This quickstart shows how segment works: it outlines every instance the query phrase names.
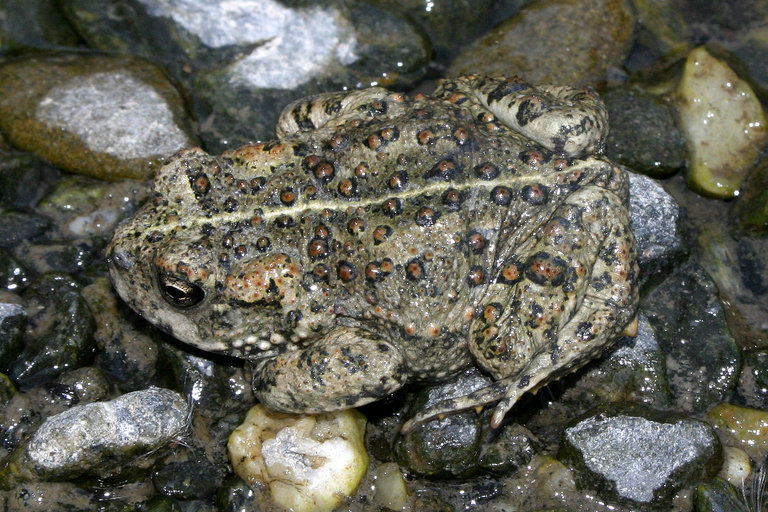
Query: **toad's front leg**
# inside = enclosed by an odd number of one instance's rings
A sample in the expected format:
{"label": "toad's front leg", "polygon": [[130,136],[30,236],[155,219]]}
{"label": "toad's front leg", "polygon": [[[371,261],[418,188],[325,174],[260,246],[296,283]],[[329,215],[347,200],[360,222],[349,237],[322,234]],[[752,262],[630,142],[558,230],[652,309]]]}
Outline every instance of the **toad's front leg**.
{"label": "toad's front leg", "polygon": [[357,407],[381,398],[395,391],[405,383],[407,374],[403,356],[395,346],[362,329],[343,326],[336,328],[309,346],[298,350],[285,352],[273,357],[257,360],[254,365],[254,392],[262,404],[276,411],[294,413],[317,413]]}

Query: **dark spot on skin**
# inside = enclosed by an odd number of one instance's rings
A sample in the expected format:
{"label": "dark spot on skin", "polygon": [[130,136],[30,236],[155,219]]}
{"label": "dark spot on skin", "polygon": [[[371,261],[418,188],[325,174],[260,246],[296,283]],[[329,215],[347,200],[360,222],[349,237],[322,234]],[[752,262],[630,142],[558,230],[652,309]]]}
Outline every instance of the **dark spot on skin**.
{"label": "dark spot on skin", "polygon": [[377,225],[373,232],[374,245],[378,245],[382,243],[388,239],[392,235],[393,230],[390,226],[386,225]]}
{"label": "dark spot on skin", "polygon": [[499,206],[508,206],[511,202],[513,198],[513,192],[509,188],[502,186],[496,186],[491,190],[490,194],[490,198],[491,202]]}
{"label": "dark spot on skin", "polygon": [[357,182],[355,178],[347,178],[340,181],[338,187],[338,191],[341,196],[345,198],[352,198],[358,195],[358,189]]}
{"label": "dark spot on skin", "polygon": [[350,282],[354,280],[356,276],[356,270],[355,266],[351,263],[347,261],[340,261],[337,267],[337,277],[343,282]]}
{"label": "dark spot on skin", "polygon": [[233,198],[230,197],[225,200],[223,206],[225,211],[229,213],[232,213],[236,211],[238,206],[238,201]]}
{"label": "dark spot on skin", "polygon": [[263,177],[254,177],[249,182],[251,189],[251,193],[253,194],[262,190],[267,180]]}
{"label": "dark spot on skin", "polygon": [[450,188],[443,193],[442,198],[442,202],[445,207],[452,211],[455,211],[460,209],[465,197],[464,193],[452,188]]}
{"label": "dark spot on skin", "polygon": [[483,309],[482,313],[482,317],[483,321],[487,324],[493,324],[497,322],[500,318],[503,312],[503,305],[497,302],[493,302],[486,305]]}
{"label": "dark spot on skin", "polygon": [[275,226],[282,229],[293,227],[295,223],[294,219],[288,215],[281,215],[275,219]]}
{"label": "dark spot on skin", "polygon": [[551,286],[559,286],[564,283],[566,275],[567,267],[567,262],[558,256],[554,256],[546,252],[540,251],[531,257],[526,273],[526,277],[530,280],[540,285],[547,284]]}
{"label": "dark spot on skin", "polygon": [[528,386],[530,381],[530,376],[526,375],[520,379],[520,380],[518,384],[518,388],[522,389]]}
{"label": "dark spot on skin", "polygon": [[485,272],[483,268],[479,265],[475,265],[471,267],[467,276],[467,284],[471,287],[479,286],[485,282]]}
{"label": "dark spot on skin", "polygon": [[497,278],[497,282],[504,284],[511,285],[517,283],[522,279],[524,271],[524,264],[515,255],[505,260],[502,265]]}
{"label": "dark spot on skin", "polygon": [[483,180],[489,181],[497,178],[500,172],[497,166],[488,162],[480,164],[474,168],[474,172],[477,177]]}
{"label": "dark spot on skin", "polygon": [[321,223],[316,226],[314,230],[315,237],[321,238],[327,240],[331,238],[331,231],[326,225]]}
{"label": "dark spot on skin", "polygon": [[383,214],[389,217],[393,217],[402,213],[402,201],[398,198],[391,198],[384,201],[381,206],[381,210]]}
{"label": "dark spot on skin", "polygon": [[417,141],[419,145],[426,145],[430,144],[434,142],[436,138],[434,133],[429,129],[425,129],[417,133]]}
{"label": "dark spot on skin", "polygon": [[594,339],[595,335],[593,331],[593,324],[590,322],[582,322],[577,325],[576,331],[576,335],[580,340],[587,341]]}
{"label": "dark spot on skin", "polygon": [[386,101],[380,100],[376,100],[367,105],[368,106],[363,108],[368,111],[366,113],[370,116],[374,117],[382,115],[386,113],[388,109],[388,105]]}
{"label": "dark spot on skin", "polygon": [[405,266],[406,277],[410,280],[419,280],[425,278],[425,273],[423,264],[421,260],[417,258],[415,258],[408,261]]}
{"label": "dark spot on skin", "polygon": [[266,252],[269,248],[271,244],[271,240],[267,237],[261,236],[263,237],[259,237],[256,241],[256,248],[261,252]]}
{"label": "dark spot on skin", "polygon": [[426,226],[432,226],[437,220],[440,216],[440,212],[433,209],[429,207],[422,207],[416,212],[415,216],[415,220],[418,225],[423,227]]}
{"label": "dark spot on skin", "polygon": [[344,135],[336,134],[330,138],[328,142],[328,147],[331,151],[338,152],[344,149],[348,146],[348,139]]}
{"label": "dark spot on skin", "polygon": [[311,260],[323,259],[329,256],[329,247],[327,241],[321,238],[313,238],[308,245],[307,251],[309,256]]}
{"label": "dark spot on skin", "polygon": [[157,231],[154,231],[150,232],[146,239],[147,241],[151,243],[155,243],[160,241],[163,240],[164,236],[165,235],[161,232]]}
{"label": "dark spot on skin", "polygon": [[280,198],[281,203],[286,206],[290,206],[293,205],[296,199],[296,194],[292,188],[286,188],[281,191]]}
{"label": "dark spot on skin", "polygon": [[549,162],[551,158],[551,154],[549,152],[542,149],[532,149],[521,152],[519,156],[521,161],[530,166],[538,166],[543,165]]}
{"label": "dark spot on skin", "polygon": [[211,187],[210,181],[208,177],[205,173],[201,171],[196,173],[190,173],[188,170],[188,177],[191,188],[196,198],[199,199],[204,196],[208,193]]}
{"label": "dark spot on skin", "polygon": [[513,77],[502,82],[492,91],[488,95],[488,100],[489,104],[502,100],[511,95],[515,95],[521,91],[528,89],[531,87],[527,82],[517,77]]}
{"label": "dark spot on skin", "polygon": [[465,240],[466,244],[474,254],[480,254],[486,248],[487,242],[483,236],[478,232],[473,230],[469,232]]}
{"label": "dark spot on skin", "polygon": [[353,235],[358,235],[365,231],[365,222],[360,218],[352,218],[347,224],[347,232]]}
{"label": "dark spot on skin", "polygon": [[451,159],[444,159],[437,163],[429,170],[424,173],[423,177],[426,179],[433,179],[445,181],[451,181],[457,178],[461,171],[460,167]]}
{"label": "dark spot on skin", "polygon": [[397,171],[391,175],[388,181],[388,187],[392,190],[402,190],[406,188],[408,181],[408,177],[407,172],[403,171]]}
{"label": "dark spot on skin", "polygon": [[318,264],[313,267],[312,275],[315,281],[320,282],[328,282],[329,275],[329,271],[328,267],[324,264]]}
{"label": "dark spot on skin", "polygon": [[385,274],[381,270],[380,261],[374,261],[367,264],[364,271],[365,277],[367,281],[372,282],[377,282],[382,280]]}
{"label": "dark spot on skin", "polygon": [[534,205],[540,205],[546,203],[548,199],[549,190],[548,187],[542,184],[535,184],[533,185],[527,185],[522,188],[521,193],[521,198],[528,203]]}

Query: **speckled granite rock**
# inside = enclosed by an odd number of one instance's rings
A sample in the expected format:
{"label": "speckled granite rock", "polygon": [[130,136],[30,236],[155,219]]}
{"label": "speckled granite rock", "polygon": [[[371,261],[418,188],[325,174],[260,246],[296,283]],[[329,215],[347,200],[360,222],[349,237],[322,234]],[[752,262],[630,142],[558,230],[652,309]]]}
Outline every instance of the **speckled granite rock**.
{"label": "speckled granite rock", "polygon": [[612,408],[591,413],[575,421],[565,430],[559,456],[570,462],[575,467],[577,478],[586,487],[599,489],[620,502],[629,502],[648,510],[668,510],[668,500],[676,491],[701,479],[713,476],[722,462],[722,450],[719,439],[711,427],[705,422],[636,406]]}
{"label": "speckled granite rock", "polygon": [[163,388],[150,388],[145,390],[132,392],[107,402],[98,402],[75,407],[47,419],[30,438],[28,442],[8,458],[5,465],[0,471],[0,485],[5,488],[14,482],[42,479],[56,480],[73,478],[78,475],[93,473],[103,477],[110,473],[119,473],[137,454],[145,454],[165,444],[184,430],[189,412],[187,400],[177,393]]}

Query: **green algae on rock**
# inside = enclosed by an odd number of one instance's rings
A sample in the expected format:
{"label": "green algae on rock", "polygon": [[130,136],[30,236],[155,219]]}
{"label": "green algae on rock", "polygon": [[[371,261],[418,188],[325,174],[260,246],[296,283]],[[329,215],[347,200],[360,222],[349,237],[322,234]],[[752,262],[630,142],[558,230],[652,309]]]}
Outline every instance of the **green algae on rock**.
{"label": "green algae on rock", "polygon": [[195,144],[181,97],[165,77],[159,68],[136,59],[89,54],[57,54],[13,60],[0,67],[0,127],[16,147],[35,153],[61,169],[109,180],[124,178],[148,178],[161,159],[178,150]]}
{"label": "green algae on rock", "polygon": [[687,140],[690,154],[690,163],[686,173],[687,182],[694,190],[711,197],[725,199],[737,196],[743,181],[768,139],[768,129],[765,115],[758,99],[747,83],[740,79],[726,63],[710,55],[705,48],[700,47],[689,53],[677,91],[677,108],[681,127]]}
{"label": "green algae on rock", "polygon": [[707,413],[707,418],[714,426],[724,439],[725,443],[742,448],[753,460],[762,461],[768,454],[768,411],[752,408],[742,407],[727,403],[723,403],[716,406]]}

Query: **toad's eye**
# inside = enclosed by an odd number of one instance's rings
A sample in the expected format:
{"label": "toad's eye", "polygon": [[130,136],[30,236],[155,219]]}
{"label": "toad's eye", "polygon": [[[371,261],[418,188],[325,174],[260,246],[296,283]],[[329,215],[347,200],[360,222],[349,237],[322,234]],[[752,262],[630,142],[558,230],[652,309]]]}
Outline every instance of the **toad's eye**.
{"label": "toad's eye", "polygon": [[180,308],[188,308],[197,305],[204,299],[205,295],[203,289],[199,286],[174,276],[161,274],[160,273],[159,278],[160,287],[162,291],[164,299],[171,304]]}

